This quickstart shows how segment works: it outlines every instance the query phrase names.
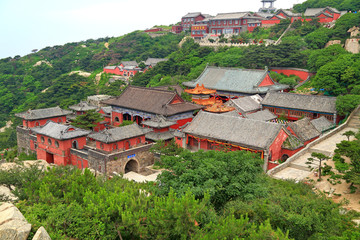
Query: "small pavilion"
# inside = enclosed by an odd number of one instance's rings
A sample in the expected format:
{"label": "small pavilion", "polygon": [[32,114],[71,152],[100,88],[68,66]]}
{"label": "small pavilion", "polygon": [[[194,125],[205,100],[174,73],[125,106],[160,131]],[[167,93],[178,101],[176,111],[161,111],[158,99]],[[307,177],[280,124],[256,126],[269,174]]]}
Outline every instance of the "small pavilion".
{"label": "small pavilion", "polygon": [[204,84],[201,85],[201,86],[198,84],[195,85],[197,86],[193,89],[185,89],[184,91],[192,96],[192,101],[197,104],[206,106],[215,104],[216,100],[215,98],[216,92],[216,90],[209,89],[205,88]]}

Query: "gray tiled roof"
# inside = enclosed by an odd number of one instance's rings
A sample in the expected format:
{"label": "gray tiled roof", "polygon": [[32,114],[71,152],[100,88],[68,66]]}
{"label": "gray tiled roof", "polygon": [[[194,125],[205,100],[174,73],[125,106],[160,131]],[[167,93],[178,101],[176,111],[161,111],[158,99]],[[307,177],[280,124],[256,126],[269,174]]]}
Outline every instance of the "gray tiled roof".
{"label": "gray tiled roof", "polygon": [[336,13],[340,13],[337,9],[329,7],[325,7],[327,8],[307,8],[304,14],[304,16],[315,16],[321,13],[322,12],[326,15],[332,16],[331,15],[326,13],[326,12],[324,11],[329,10],[332,12]]}
{"label": "gray tiled roof", "polygon": [[108,143],[117,142],[123,140],[141,136],[144,135],[150,131],[152,130],[148,129],[147,129],[139,127],[136,123],[122,127],[118,127],[110,129],[106,129],[100,132],[90,134],[88,137],[100,142]]}
{"label": "gray tiled roof", "polygon": [[304,16],[310,17],[314,17],[322,13],[328,16],[333,16],[329,14],[328,14],[324,11],[323,13],[323,10],[325,10],[325,8],[310,8],[306,9],[306,10],[304,14]]}
{"label": "gray tiled roof", "polygon": [[105,69],[114,70],[119,66],[107,66],[105,67],[103,68]]}
{"label": "gray tiled roof", "polygon": [[280,9],[274,14],[278,15],[280,11],[284,12],[287,16],[294,17],[301,17],[301,13],[294,13],[289,10],[284,9]]}
{"label": "gray tiled roof", "polygon": [[75,105],[69,106],[69,109],[71,109],[75,111],[84,111],[95,110],[98,108],[95,106],[91,105],[87,102],[85,101],[81,101],[81,102]]}
{"label": "gray tiled roof", "polygon": [[228,142],[242,146],[246,146],[255,149],[268,149],[278,135],[282,127],[280,124],[266,122],[250,119],[228,116],[200,111],[198,115],[193,120],[183,131],[188,134],[210,139]]}
{"label": "gray tiled roof", "polygon": [[157,63],[169,60],[166,58],[149,58],[145,61],[145,65],[150,66],[148,65],[155,66],[157,65]]}
{"label": "gray tiled roof", "polygon": [[261,105],[273,106],[301,110],[311,111],[321,113],[336,113],[336,97],[319,96],[309,95],[304,95],[291,93],[269,92],[264,98]]}
{"label": "gray tiled roof", "polygon": [[15,114],[15,116],[22,118],[26,120],[31,120],[44,119],[48,118],[64,116],[72,113],[72,111],[64,110],[58,106],[56,107],[42,109],[38,109],[32,110],[30,109],[24,112],[18,113]]}
{"label": "gray tiled roof", "polygon": [[327,119],[323,116],[322,117],[315,119],[311,120],[311,122],[314,126],[319,132],[323,132],[328,130],[336,126],[335,124]]}
{"label": "gray tiled roof", "polygon": [[143,121],[142,123],[143,125],[148,126],[154,128],[162,128],[169,127],[176,124],[176,121],[172,121],[166,120],[166,118],[164,116],[160,115],[156,115],[155,117],[149,120]]}
{"label": "gray tiled roof", "polygon": [[150,132],[145,135],[145,138],[148,139],[153,140],[151,141],[165,140],[169,140],[174,138],[174,135],[172,131],[169,131],[165,132]]}
{"label": "gray tiled roof", "polygon": [[219,20],[236,19],[241,19],[246,17],[250,17],[252,15],[248,12],[235,12],[231,13],[219,13],[211,20]]}
{"label": "gray tiled roof", "polygon": [[106,107],[101,107],[101,108],[104,112],[106,114],[111,114],[112,112],[112,107],[110,106]]}
{"label": "gray tiled roof", "polygon": [[189,13],[182,17],[183,18],[194,18],[200,16],[198,15],[202,15],[201,12],[191,12],[193,13]]}
{"label": "gray tiled roof", "polygon": [[203,108],[203,106],[183,101],[183,102],[172,104],[168,104],[178,95],[173,91],[169,91],[160,89],[152,88],[136,87],[130,85],[123,91],[121,95],[116,98],[110,99],[102,102],[111,106],[116,106],[130,109],[139,110],[144,112],[162,115],[166,116],[170,116],[175,115],[181,113],[189,112]]}
{"label": "gray tiled roof", "polygon": [[321,132],[318,131],[308,118],[304,118],[297,121],[287,123],[287,126],[291,128],[294,132],[297,137],[304,142],[305,142],[314,138],[320,136]]}
{"label": "gray tiled roof", "polygon": [[44,125],[45,126],[32,128],[31,130],[35,133],[47,136],[55,139],[62,140],[71,139],[84,136],[86,136],[92,131],[85,130],[71,126],[72,125],[65,125],[53,122],[54,121],[49,121]]}
{"label": "gray tiled roof", "polygon": [[184,91],[184,89],[179,85],[164,85],[166,86],[162,86],[152,87],[152,88],[161,90],[176,91],[177,94],[181,96],[181,95]]}
{"label": "gray tiled roof", "polygon": [[266,109],[264,110],[249,114],[246,115],[247,118],[252,119],[263,121],[270,121],[278,118],[277,117],[277,116],[269,111],[270,110]]}
{"label": "gray tiled roof", "polygon": [[263,12],[257,12],[256,15],[257,15],[264,18],[269,19],[273,17],[275,15],[273,13]]}
{"label": "gray tiled roof", "polygon": [[135,61],[122,61],[121,64],[123,64],[124,67],[137,67],[138,65],[139,64]]}
{"label": "gray tiled roof", "polygon": [[287,89],[288,85],[279,84],[274,81],[275,84],[270,86],[260,87],[259,86],[264,79],[268,73],[266,70],[259,70],[232,68],[225,68],[213,67],[207,66],[201,75],[195,81],[187,82],[182,83],[188,87],[194,88],[197,84],[202,85],[203,83],[205,87],[209,89],[214,89],[222,91],[242,93],[249,94],[256,94],[260,93],[264,94],[269,91],[272,90],[278,91]]}
{"label": "gray tiled roof", "polygon": [[235,107],[240,113],[245,114],[249,112],[257,111],[261,109],[261,103],[262,99],[261,96],[257,95],[253,95],[255,96],[249,96],[236,99],[230,99],[226,104],[226,105]]}

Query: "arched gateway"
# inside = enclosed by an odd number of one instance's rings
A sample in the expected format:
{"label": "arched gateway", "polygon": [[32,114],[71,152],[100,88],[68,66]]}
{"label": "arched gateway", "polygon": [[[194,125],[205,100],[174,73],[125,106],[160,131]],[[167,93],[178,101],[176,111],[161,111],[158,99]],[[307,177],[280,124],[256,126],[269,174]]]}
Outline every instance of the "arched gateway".
{"label": "arched gateway", "polygon": [[136,160],[132,159],[130,160],[125,164],[124,173],[125,173],[132,172],[130,171],[137,172],[138,174],[139,170],[139,164]]}

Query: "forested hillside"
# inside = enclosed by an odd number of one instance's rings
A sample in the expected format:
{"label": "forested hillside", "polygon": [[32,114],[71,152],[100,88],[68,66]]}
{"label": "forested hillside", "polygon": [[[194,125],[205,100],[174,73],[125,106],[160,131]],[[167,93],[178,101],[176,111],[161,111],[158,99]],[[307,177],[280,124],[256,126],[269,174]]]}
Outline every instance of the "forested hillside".
{"label": "forested hillside", "polygon": [[308,0],[301,4],[297,4],[294,6],[294,10],[298,12],[305,12],[306,8],[321,8],[329,6],[337,9],[341,11],[359,11],[360,9],[360,1],[358,0]]}

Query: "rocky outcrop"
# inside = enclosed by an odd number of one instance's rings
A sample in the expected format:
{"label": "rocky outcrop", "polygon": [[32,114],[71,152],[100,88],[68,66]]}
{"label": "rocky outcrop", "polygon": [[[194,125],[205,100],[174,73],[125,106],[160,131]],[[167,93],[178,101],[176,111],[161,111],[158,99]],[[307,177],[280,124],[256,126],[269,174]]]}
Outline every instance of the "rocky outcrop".
{"label": "rocky outcrop", "polygon": [[37,231],[32,240],[51,240],[50,236],[49,235],[45,229],[44,227],[40,227]]}
{"label": "rocky outcrop", "polygon": [[350,38],[352,39],[347,39],[345,43],[345,49],[350,52],[356,54],[360,52],[360,48],[359,41],[360,39],[356,38]]}
{"label": "rocky outcrop", "polygon": [[28,223],[25,218],[21,213],[13,204],[9,203],[2,203],[0,206],[0,240],[8,240],[12,239],[17,240],[26,240],[31,230],[31,224]]}
{"label": "rocky outcrop", "polygon": [[341,45],[341,40],[332,40],[328,42],[325,46],[325,48],[326,48],[332,45],[339,44]]}

